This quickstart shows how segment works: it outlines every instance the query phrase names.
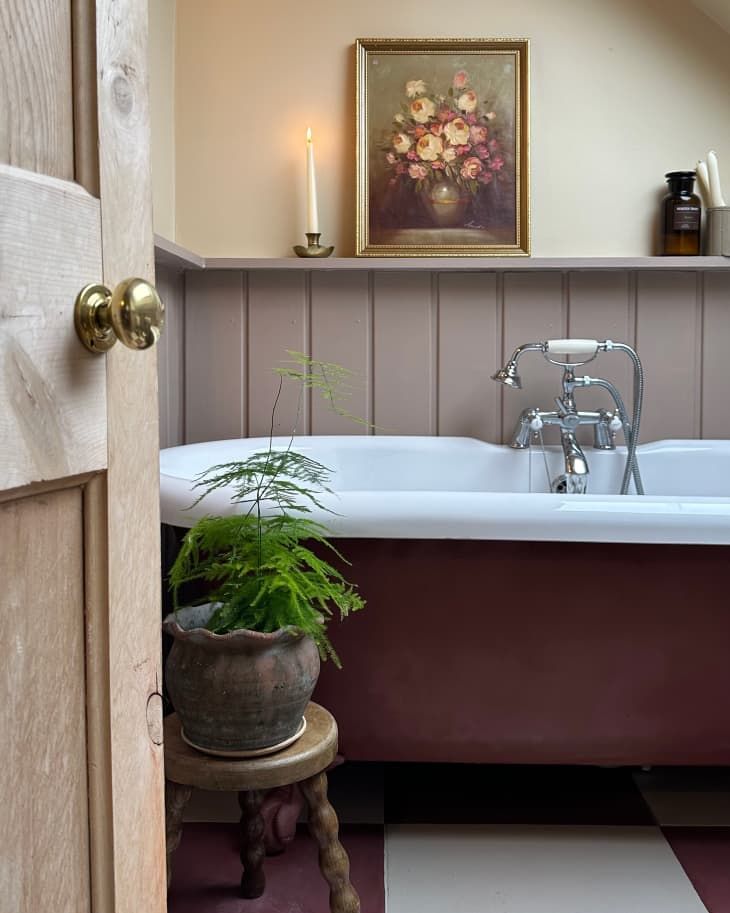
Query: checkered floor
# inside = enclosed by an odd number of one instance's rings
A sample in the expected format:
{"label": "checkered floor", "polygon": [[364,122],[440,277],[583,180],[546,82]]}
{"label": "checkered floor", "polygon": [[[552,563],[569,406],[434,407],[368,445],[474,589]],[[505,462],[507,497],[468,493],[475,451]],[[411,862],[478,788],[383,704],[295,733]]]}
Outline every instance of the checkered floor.
{"label": "checkered floor", "polygon": [[[362,899],[362,913],[609,913],[730,913],[730,769],[665,769],[642,772],[620,769],[347,764],[331,773],[330,794],[342,822],[341,839],[351,859],[352,880]],[[198,794],[193,801],[182,842],[175,858],[168,913],[324,913],[328,892],[318,873],[316,849],[303,826],[284,855],[266,860],[267,892],[257,901],[243,901],[236,894],[240,878],[235,797]]]}

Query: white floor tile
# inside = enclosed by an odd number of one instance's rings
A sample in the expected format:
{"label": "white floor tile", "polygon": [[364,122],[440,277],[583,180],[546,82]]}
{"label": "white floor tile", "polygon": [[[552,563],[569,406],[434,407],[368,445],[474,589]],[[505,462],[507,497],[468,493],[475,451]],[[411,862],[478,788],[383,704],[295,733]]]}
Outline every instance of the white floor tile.
{"label": "white floor tile", "polygon": [[391,825],[386,828],[387,913],[707,913],[703,905],[659,830],[651,827],[556,827]]}

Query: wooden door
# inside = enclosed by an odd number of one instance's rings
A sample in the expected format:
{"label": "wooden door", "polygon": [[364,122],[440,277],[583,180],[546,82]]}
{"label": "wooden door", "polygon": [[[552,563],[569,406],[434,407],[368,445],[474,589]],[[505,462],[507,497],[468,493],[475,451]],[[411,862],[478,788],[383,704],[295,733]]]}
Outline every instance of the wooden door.
{"label": "wooden door", "polygon": [[74,335],[74,297],[85,284],[102,281],[110,287],[130,275],[153,280],[147,72],[147,0],[0,0],[0,747],[0,909],[13,913],[161,913],[165,908],[164,826],[161,703],[156,351],[132,352],[119,343],[106,355],[88,353]]}

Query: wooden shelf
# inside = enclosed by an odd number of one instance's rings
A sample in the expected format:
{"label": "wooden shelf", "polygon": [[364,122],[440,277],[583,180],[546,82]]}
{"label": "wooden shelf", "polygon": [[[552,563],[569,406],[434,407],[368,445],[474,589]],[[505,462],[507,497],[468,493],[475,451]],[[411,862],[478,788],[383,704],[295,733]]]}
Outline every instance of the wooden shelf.
{"label": "wooden shelf", "polygon": [[297,271],[380,270],[399,271],[406,270],[437,271],[441,272],[512,271],[664,270],[686,271],[703,270],[730,270],[730,258],[719,256],[691,257],[584,257],[562,258],[512,257],[352,257],[317,259],[298,258],[294,256],[286,258],[237,258],[203,257],[161,237],[155,236],[155,248],[157,263],[179,269],[216,269]]}
{"label": "wooden shelf", "polygon": [[157,234],[154,236],[155,258],[156,264],[179,270],[190,269],[202,269],[206,267],[205,259],[197,254]]}
{"label": "wooden shelf", "polygon": [[380,258],[372,257],[350,258],[333,258],[320,260],[292,258],[205,258],[205,269],[281,270],[435,270],[440,272],[455,271],[517,271],[636,270],[658,269],[663,270],[696,270],[721,269],[730,270],[730,258],[718,257],[575,258],[487,257],[436,257]]}

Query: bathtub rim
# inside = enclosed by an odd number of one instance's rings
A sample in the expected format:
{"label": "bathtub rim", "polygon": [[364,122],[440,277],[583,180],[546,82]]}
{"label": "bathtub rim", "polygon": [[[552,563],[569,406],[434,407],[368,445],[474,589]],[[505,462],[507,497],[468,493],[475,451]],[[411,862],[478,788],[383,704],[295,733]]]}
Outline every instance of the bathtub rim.
{"label": "bathtub rim", "polygon": [[[337,513],[315,511],[310,517],[328,526],[332,538],[427,539],[666,544],[685,545],[730,545],[730,497],[666,495],[565,495],[537,492],[501,492],[432,490],[398,491],[379,489],[348,489],[321,499]],[[161,451],[161,522],[189,529],[201,516],[230,513],[230,502],[223,491],[214,493],[191,510],[179,509],[178,503],[192,504],[191,480],[164,469],[166,451]],[[314,440],[324,446],[335,441],[343,447],[391,445],[400,441],[440,448],[452,441],[473,449],[505,447],[465,437],[351,436],[301,436],[297,440]],[[730,440],[665,440],[641,445],[645,453],[676,450],[694,451],[730,448]],[[253,452],[268,443],[268,438],[246,438],[181,446],[199,448],[245,441]]]}

